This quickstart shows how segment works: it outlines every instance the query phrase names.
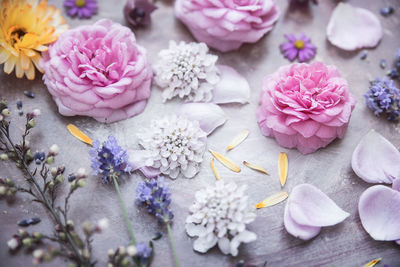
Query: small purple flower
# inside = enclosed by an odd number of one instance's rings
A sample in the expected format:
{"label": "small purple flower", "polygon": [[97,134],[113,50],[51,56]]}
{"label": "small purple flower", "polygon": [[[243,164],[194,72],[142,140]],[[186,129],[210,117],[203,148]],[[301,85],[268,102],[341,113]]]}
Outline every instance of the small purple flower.
{"label": "small purple flower", "polygon": [[126,4],[125,5],[123,12],[126,19],[132,26],[145,26],[150,24],[151,22],[151,14],[157,7],[152,3],[147,0],[128,0]]}
{"label": "small purple flower", "polygon": [[388,120],[397,120],[400,116],[400,93],[399,89],[395,87],[393,80],[390,80],[386,78],[381,79],[377,78],[376,80],[372,82],[369,91],[363,96],[365,97],[367,106],[374,111],[374,114],[378,116],[378,115],[383,114],[387,115]]}
{"label": "small purple flower", "polygon": [[93,170],[95,175],[101,174],[102,178],[102,182],[106,184],[110,182],[113,176],[118,177],[124,173],[129,173],[131,169],[128,162],[128,156],[126,150],[124,150],[118,145],[117,141],[114,136],[109,136],[107,140],[101,144],[97,139],[93,144],[93,148],[89,151],[92,163],[91,166]]}
{"label": "small purple flower", "polygon": [[136,191],[137,196],[136,197],[138,205],[144,205],[147,209],[148,213],[155,215],[160,223],[170,223],[174,216],[172,212],[169,207],[171,201],[169,189],[167,183],[165,183],[164,177],[160,176],[156,179],[147,180],[138,184]]}
{"label": "small purple flower", "polygon": [[395,64],[397,68],[400,68],[400,49],[399,47],[396,51],[395,56]]}
{"label": "small purple flower", "polygon": [[298,39],[294,34],[286,34],[284,35],[288,42],[281,44],[280,49],[284,56],[291,61],[294,61],[297,57],[300,62],[307,62],[315,57],[316,51],[316,47],[312,44],[310,39],[302,33]]}
{"label": "small purple flower", "polygon": [[152,253],[152,249],[150,246],[143,242],[141,242],[136,244],[137,253],[135,256],[136,261],[138,262],[139,266],[147,266],[150,261],[150,260]]}
{"label": "small purple flower", "polygon": [[73,17],[77,15],[80,19],[85,18],[89,18],[93,15],[97,13],[98,6],[97,5],[97,0],[65,0],[64,5],[68,10],[67,13],[70,17]]}

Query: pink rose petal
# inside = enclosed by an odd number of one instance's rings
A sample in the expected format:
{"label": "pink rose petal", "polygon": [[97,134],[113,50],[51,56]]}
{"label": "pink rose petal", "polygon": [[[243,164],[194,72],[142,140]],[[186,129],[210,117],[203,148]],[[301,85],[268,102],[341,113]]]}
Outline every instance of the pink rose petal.
{"label": "pink rose petal", "polygon": [[297,223],[292,219],[288,208],[289,204],[289,200],[285,206],[284,217],[284,225],[287,232],[294,236],[303,240],[309,240],[318,235],[321,229],[321,227],[317,227],[311,226],[301,225]]}
{"label": "pink rose petal", "polygon": [[362,224],[364,228],[375,240],[386,241],[393,241],[400,240],[400,192],[394,190],[382,185],[375,185],[364,191],[359,200],[359,213]]}
{"label": "pink rose petal", "polygon": [[317,227],[327,226],[331,226],[339,223],[346,219],[349,215],[349,214],[336,205],[334,201],[330,199],[327,195],[312,185],[306,184],[302,184],[294,187],[290,195],[290,202],[288,202],[288,210],[291,218],[298,224]]}
{"label": "pink rose petal", "polygon": [[218,105],[210,103],[186,103],[182,104],[178,112],[179,114],[184,116],[188,119],[198,121],[202,130],[207,133],[207,135],[211,134],[216,128],[222,125],[227,121],[226,116],[224,112]]}
{"label": "pink rose petal", "polygon": [[145,166],[146,157],[147,151],[138,149],[134,150],[132,149],[128,149],[127,152],[129,159],[128,161],[132,171],[139,170],[142,172],[145,177],[149,178],[153,178],[159,176],[161,173],[159,169],[157,169],[150,167]]}
{"label": "pink rose petal", "polygon": [[368,134],[364,136],[353,152],[352,161],[352,167],[354,171],[360,178],[369,183],[392,183],[395,178],[400,178],[400,152],[386,139],[381,135],[372,129]]}
{"label": "pink rose petal", "polygon": [[364,47],[375,47],[381,39],[383,35],[383,32],[381,24],[378,18],[373,13],[366,9],[355,7],[347,3],[340,2],[332,13],[327,29],[327,39],[334,45],[345,50],[355,50]]}
{"label": "pink rose petal", "polygon": [[246,79],[241,75],[237,71],[230,67],[225,65],[217,65],[220,72],[220,81],[215,86],[213,93],[213,97],[212,102],[217,104],[232,103],[237,102],[243,104],[249,102],[250,94],[250,87]]}

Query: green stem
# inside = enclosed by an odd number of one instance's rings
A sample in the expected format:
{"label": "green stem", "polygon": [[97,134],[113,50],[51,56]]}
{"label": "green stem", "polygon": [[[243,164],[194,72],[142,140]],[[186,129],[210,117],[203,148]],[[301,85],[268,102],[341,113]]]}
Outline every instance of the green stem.
{"label": "green stem", "polygon": [[128,216],[125,204],[122,198],[118,183],[117,179],[116,179],[115,175],[112,175],[113,182],[115,186],[115,188],[117,192],[123,212],[126,224],[127,225],[131,241],[130,243],[133,245],[136,245],[136,240],[133,231],[132,225],[128,217]]}
{"label": "green stem", "polygon": [[172,235],[172,231],[170,225],[170,223],[167,223],[168,234],[169,236],[170,241],[173,254],[174,259],[175,261],[175,265],[176,267],[180,267],[179,259],[178,259],[175,246],[174,240]]}

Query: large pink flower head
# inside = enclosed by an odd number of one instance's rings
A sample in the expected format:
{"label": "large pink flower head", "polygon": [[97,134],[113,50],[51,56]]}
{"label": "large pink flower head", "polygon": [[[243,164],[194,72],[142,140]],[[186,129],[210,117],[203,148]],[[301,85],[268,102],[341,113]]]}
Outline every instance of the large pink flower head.
{"label": "large pink flower head", "polygon": [[303,154],[311,153],[322,147],[326,146],[336,138],[343,138],[350,119],[351,113],[354,108],[356,101],[349,91],[347,81],[341,77],[335,66],[327,66],[320,62],[316,62],[312,64],[297,63],[279,68],[276,72],[266,77],[259,107],[257,111],[257,119],[263,135],[274,137],[280,145],[289,148],[296,148]]}
{"label": "large pink flower head", "polygon": [[112,122],[128,118],[142,112],[146,105],[147,99],[150,95],[151,82],[153,73],[146,55],[146,50],[138,45],[134,35],[130,29],[110,20],[103,19],[92,25],[82,26],[65,32],[55,43],[50,46],[48,51],[43,53],[43,58],[40,63],[45,72],[43,79],[48,89],[56,103],[61,114],[67,116],[82,115],[92,117],[101,122]]}
{"label": "large pink flower head", "polygon": [[175,14],[189,29],[199,42],[204,42],[209,46],[223,52],[229,51],[237,49],[244,43],[252,43],[256,42],[265,34],[271,30],[279,15],[279,10],[274,0],[177,0],[175,4]]}

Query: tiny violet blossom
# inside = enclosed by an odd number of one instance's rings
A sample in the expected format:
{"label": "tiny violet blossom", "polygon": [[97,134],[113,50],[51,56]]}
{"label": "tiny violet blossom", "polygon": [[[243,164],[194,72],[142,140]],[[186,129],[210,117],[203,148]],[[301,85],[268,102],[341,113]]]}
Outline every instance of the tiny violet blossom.
{"label": "tiny violet blossom", "polygon": [[400,116],[400,92],[398,88],[394,85],[394,81],[389,79],[385,77],[381,79],[379,78],[372,82],[370,87],[368,91],[364,95],[366,102],[367,107],[374,111],[375,116],[382,114],[387,115],[387,119],[392,121],[397,120]]}
{"label": "tiny violet blossom", "polygon": [[65,0],[64,5],[68,10],[67,13],[70,17],[74,17],[78,15],[79,19],[86,18],[91,18],[95,13],[96,15],[98,7],[97,2],[97,0]]}
{"label": "tiny violet blossom", "polygon": [[148,0],[128,0],[123,10],[125,18],[131,25],[135,27],[138,26],[145,26],[150,24],[151,22],[151,13],[158,8],[150,1]]}
{"label": "tiny violet blossom", "polygon": [[140,266],[146,266],[149,264],[152,253],[152,249],[150,246],[143,242],[140,242],[136,244],[136,254],[135,258],[139,265]]}
{"label": "tiny violet blossom", "polygon": [[90,153],[92,164],[93,174],[98,175],[99,173],[102,177],[102,182],[106,184],[110,182],[113,176],[118,178],[121,174],[130,172],[130,167],[128,163],[128,156],[125,150],[124,150],[118,145],[117,141],[114,136],[109,136],[105,142],[101,143],[97,140],[93,143],[93,147],[90,151]]}
{"label": "tiny violet blossom", "polygon": [[317,48],[311,43],[311,39],[302,33],[298,38],[293,34],[284,34],[285,38],[289,41],[280,45],[280,49],[284,56],[292,62],[298,57],[299,62],[307,62],[311,60],[315,56]]}

